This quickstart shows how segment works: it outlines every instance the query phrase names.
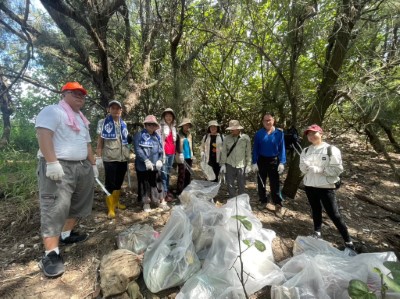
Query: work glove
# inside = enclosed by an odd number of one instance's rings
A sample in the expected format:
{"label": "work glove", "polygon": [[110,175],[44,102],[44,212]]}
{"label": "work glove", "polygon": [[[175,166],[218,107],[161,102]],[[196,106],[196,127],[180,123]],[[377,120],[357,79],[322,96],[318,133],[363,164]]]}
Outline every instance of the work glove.
{"label": "work glove", "polygon": [[161,170],[163,166],[163,164],[161,160],[158,160],[156,163],[156,168],[157,170]]}
{"label": "work glove", "polygon": [[205,161],[205,154],[202,150],[201,155],[201,160],[204,161]]}
{"label": "work glove", "polygon": [[244,173],[247,174],[249,174],[251,171],[251,167],[247,166],[244,168]]}
{"label": "work glove", "polygon": [[252,171],[256,173],[257,171],[258,173],[259,168],[258,170],[258,166],[257,163],[253,163],[255,164],[252,164]]}
{"label": "work glove", "polygon": [[162,159],[162,163],[165,164],[166,164],[166,156],[164,155]]}
{"label": "work glove", "polygon": [[98,169],[103,169],[104,167],[103,161],[101,157],[96,157],[96,165]]}
{"label": "work glove", "polygon": [[309,166],[308,171],[308,172],[313,173],[323,173],[323,169],[322,167],[314,166]]}
{"label": "work glove", "polygon": [[58,160],[54,162],[47,162],[46,165],[46,176],[53,180],[61,180],[61,179],[64,175],[65,174],[61,165]]}
{"label": "work glove", "polygon": [[282,174],[284,170],[284,165],[283,164],[279,164],[278,166],[278,170],[277,168],[279,174]]}
{"label": "work glove", "polygon": [[182,163],[184,163],[184,157],[183,153],[180,153],[179,156],[179,161]]}
{"label": "work glove", "polygon": [[226,173],[226,168],[225,164],[223,164],[220,169],[220,173],[222,173],[222,174]]}
{"label": "work glove", "polygon": [[98,178],[99,177],[99,173],[97,165],[92,165],[94,174],[94,178]]}
{"label": "work glove", "polygon": [[150,170],[151,172],[153,170],[153,166],[152,162],[148,159],[147,158],[144,162],[146,167],[146,170]]}

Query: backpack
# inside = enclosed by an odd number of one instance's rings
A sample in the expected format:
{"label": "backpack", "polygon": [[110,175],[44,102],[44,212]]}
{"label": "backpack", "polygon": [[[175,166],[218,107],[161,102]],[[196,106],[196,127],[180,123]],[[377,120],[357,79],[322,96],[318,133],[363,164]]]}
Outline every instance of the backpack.
{"label": "backpack", "polygon": [[[335,189],[339,189],[343,183],[343,182],[340,175],[339,174],[339,179],[338,181],[334,183],[335,187]],[[330,159],[332,155],[332,145],[329,145],[327,149],[327,154],[329,158]],[[305,153],[307,153],[308,149],[308,147],[305,149]]]}

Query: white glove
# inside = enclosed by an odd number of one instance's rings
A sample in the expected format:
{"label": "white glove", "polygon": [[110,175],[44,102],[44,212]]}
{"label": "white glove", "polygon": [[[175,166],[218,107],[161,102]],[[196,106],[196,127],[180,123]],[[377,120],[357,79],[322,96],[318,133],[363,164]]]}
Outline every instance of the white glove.
{"label": "white glove", "polygon": [[284,170],[284,165],[283,164],[279,164],[278,166],[278,170],[277,168],[279,174],[282,174]]}
{"label": "white glove", "polygon": [[223,164],[220,169],[220,173],[223,173],[221,174],[226,173],[226,168],[225,164]]}
{"label": "white glove", "polygon": [[184,157],[183,153],[180,153],[179,155],[179,159],[181,163],[184,163]]}
{"label": "white glove", "polygon": [[308,172],[313,173],[321,173],[323,172],[323,168],[322,167],[314,166],[309,166],[308,171]]}
{"label": "white glove", "polygon": [[201,160],[203,161],[204,160],[205,162],[205,154],[202,150],[201,155]]}
{"label": "white glove", "polygon": [[258,173],[259,168],[258,170],[258,166],[257,163],[254,163],[252,166],[252,171],[256,173],[257,171]]}
{"label": "white glove", "polygon": [[47,162],[46,165],[46,176],[53,180],[61,180],[61,179],[65,174],[61,165],[58,160],[54,162]]}
{"label": "white glove", "polygon": [[99,177],[99,173],[97,165],[92,165],[94,174],[94,178],[98,178]]}
{"label": "white glove", "polygon": [[101,157],[96,157],[96,165],[98,169],[103,169],[104,167],[103,161]]}
{"label": "white glove", "polygon": [[151,172],[153,170],[153,166],[152,162],[148,159],[147,158],[144,162],[146,167],[146,170],[150,170]]}
{"label": "white glove", "polygon": [[156,168],[157,170],[161,170],[163,165],[162,161],[160,160],[159,159],[156,163]]}
{"label": "white glove", "polygon": [[247,174],[249,174],[251,171],[251,167],[247,166],[244,168],[244,173]]}

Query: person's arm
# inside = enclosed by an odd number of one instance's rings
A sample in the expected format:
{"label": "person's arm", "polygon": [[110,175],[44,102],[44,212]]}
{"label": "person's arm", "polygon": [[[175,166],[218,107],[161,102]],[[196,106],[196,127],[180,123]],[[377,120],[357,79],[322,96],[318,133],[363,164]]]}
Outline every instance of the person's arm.
{"label": "person's arm", "polygon": [[252,158],[252,164],[256,164],[258,160],[259,153],[258,152],[258,132],[256,132],[254,139],[253,147]]}
{"label": "person's arm", "polygon": [[246,135],[246,155],[245,166],[249,168],[247,169],[251,169],[252,159],[251,142],[250,137]]}
{"label": "person's arm", "polygon": [[220,161],[220,165],[225,164],[227,159],[227,140],[229,140],[229,136],[227,136],[224,140],[222,144],[221,157]]}
{"label": "person's arm", "polygon": [[324,169],[323,172],[326,176],[339,176],[344,170],[342,163],[341,153],[339,149],[335,146],[331,146],[331,152],[332,152],[327,165]]}
{"label": "person's arm", "polygon": [[88,154],[87,158],[91,163],[92,165],[96,165],[96,161],[94,156],[93,154],[92,147],[90,143],[87,143],[87,148]]}
{"label": "person's arm", "polygon": [[299,167],[302,174],[307,174],[308,170],[309,170],[310,164],[307,160],[306,157],[306,152],[308,148],[304,148],[300,156],[300,160]]}
{"label": "person's arm", "polygon": [[96,156],[101,158],[102,156],[102,152],[104,145],[104,140],[99,134],[97,142],[96,155]]}
{"label": "person's arm", "polygon": [[54,132],[48,129],[44,128],[38,127],[36,131],[37,131],[37,136],[40,150],[46,161],[47,162],[54,162],[58,161],[56,156],[53,142],[53,138]]}

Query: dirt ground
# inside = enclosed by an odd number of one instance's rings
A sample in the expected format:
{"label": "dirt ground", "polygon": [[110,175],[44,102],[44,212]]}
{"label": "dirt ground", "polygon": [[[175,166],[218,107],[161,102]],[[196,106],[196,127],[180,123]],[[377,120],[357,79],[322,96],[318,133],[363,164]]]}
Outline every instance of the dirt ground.
{"label": "dirt ground", "polygon": [[[155,210],[150,213],[144,213],[140,205],[136,202],[134,169],[131,162],[132,189],[124,185],[122,200],[127,206],[127,210],[119,211],[115,220],[107,220],[104,196],[100,188],[96,188],[92,217],[81,221],[77,230],[88,232],[91,236],[86,242],[67,247],[63,246],[61,250],[66,266],[66,273],[58,279],[46,279],[37,265],[43,252],[39,229],[39,209],[16,215],[13,200],[0,201],[0,298],[101,298],[98,269],[101,258],[116,248],[115,236],[135,223],[149,223],[160,232],[168,220],[170,212]],[[347,138],[339,138],[333,142],[342,150],[345,170],[343,177],[344,185],[338,190],[337,195],[342,214],[359,251],[366,252],[394,251],[399,258],[400,244],[400,189],[389,166],[383,157],[377,154],[352,135]],[[273,243],[274,256],[277,262],[291,257],[294,239],[299,235],[308,235],[312,233],[312,223],[309,207],[303,190],[299,189],[295,199],[285,201],[286,212],[283,218],[279,218],[272,212],[258,209],[255,177],[253,173],[247,179],[247,189],[250,196],[254,214],[259,218],[265,227],[274,230],[278,236]],[[330,220],[324,215],[323,238],[338,247],[342,246],[341,238]],[[143,281],[139,278],[142,294],[147,298],[174,298],[179,289],[175,288],[155,295],[146,290]],[[270,298],[269,288],[266,287],[250,298]],[[223,185],[216,200],[221,204],[227,201],[226,188]],[[394,164],[400,169],[400,154],[391,154]],[[201,180],[201,174],[195,164],[196,178]],[[176,171],[172,177],[172,187],[176,181]],[[37,203],[37,195],[31,199]],[[113,298],[128,298],[123,296]]]}

